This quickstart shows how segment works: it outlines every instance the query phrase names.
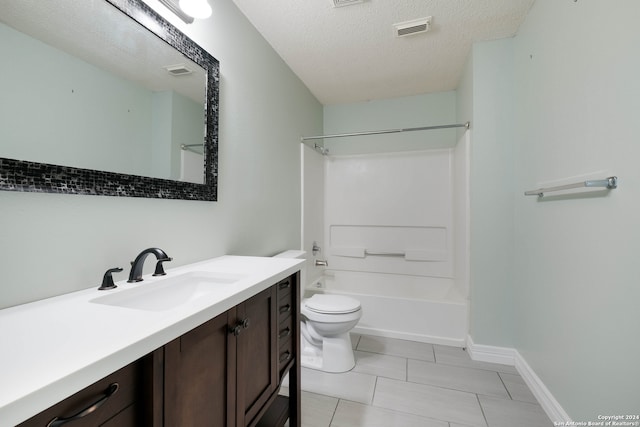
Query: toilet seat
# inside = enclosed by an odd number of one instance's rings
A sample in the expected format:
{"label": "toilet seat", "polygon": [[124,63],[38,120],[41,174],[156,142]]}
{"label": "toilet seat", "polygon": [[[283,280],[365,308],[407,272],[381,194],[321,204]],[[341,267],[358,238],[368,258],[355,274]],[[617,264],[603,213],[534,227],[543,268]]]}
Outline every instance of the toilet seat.
{"label": "toilet seat", "polygon": [[313,312],[321,314],[347,314],[356,312],[360,310],[361,306],[359,301],[353,298],[341,295],[327,294],[316,294],[311,297],[303,301],[303,306]]}

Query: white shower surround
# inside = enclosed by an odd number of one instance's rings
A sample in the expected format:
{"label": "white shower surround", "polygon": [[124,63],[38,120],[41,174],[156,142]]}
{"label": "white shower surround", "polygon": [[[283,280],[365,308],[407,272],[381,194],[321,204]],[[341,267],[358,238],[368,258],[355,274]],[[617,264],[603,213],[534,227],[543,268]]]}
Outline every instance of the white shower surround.
{"label": "white shower surround", "polygon": [[[329,267],[321,277],[316,269],[310,276],[309,291],[349,295],[359,300],[363,308],[363,317],[354,331],[367,334],[463,347],[467,340],[469,315],[467,254],[468,236],[468,187],[467,176],[468,132],[455,148],[392,153],[324,157],[324,216],[323,257],[329,260]],[[365,250],[372,252],[417,253],[418,257],[362,255]]]}

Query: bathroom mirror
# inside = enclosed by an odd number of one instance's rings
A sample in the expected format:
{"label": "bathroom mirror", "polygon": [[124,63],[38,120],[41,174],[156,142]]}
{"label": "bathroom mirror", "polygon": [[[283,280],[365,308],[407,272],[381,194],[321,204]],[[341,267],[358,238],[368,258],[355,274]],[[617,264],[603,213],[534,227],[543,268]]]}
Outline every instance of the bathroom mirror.
{"label": "bathroom mirror", "polygon": [[139,0],[3,0],[0,4],[0,50],[5,61],[0,72],[0,89],[3,99],[0,103],[0,185],[1,190],[216,201],[217,195],[218,106],[219,65],[217,60]]}

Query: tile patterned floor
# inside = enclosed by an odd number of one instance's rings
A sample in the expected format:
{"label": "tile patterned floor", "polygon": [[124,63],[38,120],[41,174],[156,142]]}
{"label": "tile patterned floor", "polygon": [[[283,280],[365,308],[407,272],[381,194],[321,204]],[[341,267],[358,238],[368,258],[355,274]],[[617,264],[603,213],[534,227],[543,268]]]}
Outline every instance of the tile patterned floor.
{"label": "tile patterned floor", "polygon": [[548,427],[553,425],[515,369],[510,366],[473,361],[463,349],[380,337],[352,335],[352,341],[355,349],[356,367],[348,373],[333,374],[302,368],[302,427]]}

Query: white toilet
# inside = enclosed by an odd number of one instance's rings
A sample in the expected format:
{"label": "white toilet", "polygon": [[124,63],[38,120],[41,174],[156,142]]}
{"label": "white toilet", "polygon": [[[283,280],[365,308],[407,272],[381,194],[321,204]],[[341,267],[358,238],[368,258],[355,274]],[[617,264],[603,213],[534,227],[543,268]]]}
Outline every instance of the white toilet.
{"label": "white toilet", "polygon": [[303,300],[301,306],[301,313],[305,319],[301,323],[301,366],[333,373],[350,371],[355,365],[355,361],[349,331],[355,327],[362,315],[362,309],[359,301],[350,297],[331,294],[317,294]]}
{"label": "white toilet", "polygon": [[[362,309],[359,301],[350,297],[331,294],[315,294],[310,297],[301,301],[301,313],[305,319],[301,322],[301,365],[308,368],[337,373],[351,370],[356,365],[349,333],[357,324],[362,315]],[[307,252],[294,250],[290,250],[275,255],[276,257],[305,258]],[[301,277],[304,284],[305,273],[303,268]]]}

